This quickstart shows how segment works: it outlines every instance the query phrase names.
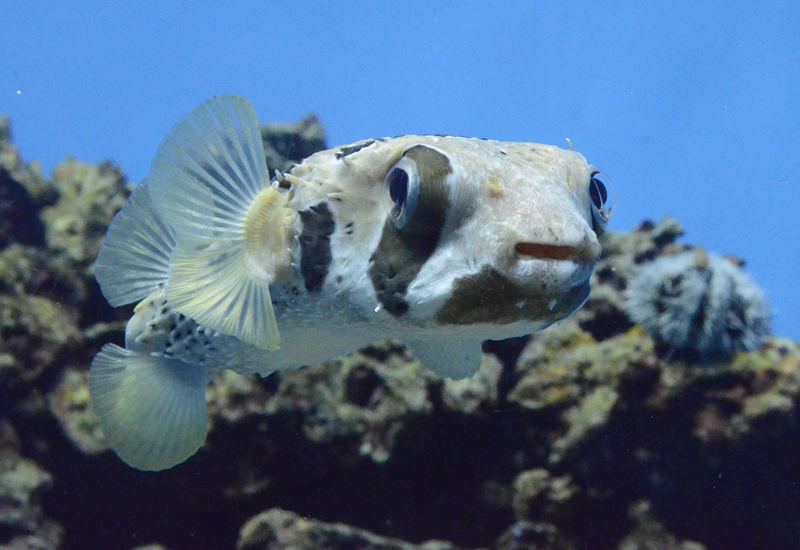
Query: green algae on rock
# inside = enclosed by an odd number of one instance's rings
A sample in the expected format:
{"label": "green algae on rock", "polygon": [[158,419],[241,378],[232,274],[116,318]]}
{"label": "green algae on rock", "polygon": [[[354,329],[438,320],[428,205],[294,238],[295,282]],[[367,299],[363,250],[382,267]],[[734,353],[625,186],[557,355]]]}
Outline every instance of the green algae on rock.
{"label": "green algae on rock", "polygon": [[397,435],[409,418],[430,414],[433,407],[430,399],[428,386],[435,377],[423,374],[424,369],[398,346],[389,342],[383,342],[370,347],[368,353],[358,353],[333,361],[296,370],[282,372],[277,375],[278,386],[262,406],[246,405],[237,398],[237,386],[250,383],[235,375],[223,377],[213,382],[208,392],[211,398],[209,405],[213,424],[219,421],[237,422],[256,411],[267,416],[293,418],[302,420],[298,428],[310,442],[325,444],[338,439],[358,441],[351,449],[354,456],[363,455],[379,463],[387,460],[391,455]]}
{"label": "green algae on rock", "polygon": [[51,411],[69,438],[83,454],[91,456],[108,450],[108,444],[100,429],[99,423],[91,408],[90,399],[87,386],[87,374],[85,370],[76,370],[68,368],[63,374],[59,383],[54,391],[49,394],[48,399]]}
{"label": "green algae on rock", "polygon": [[543,521],[551,524],[565,519],[574,505],[571,501],[578,492],[577,486],[573,483],[570,475],[560,476],[554,476],[547,470],[542,467],[522,472],[513,480],[514,495],[513,500],[513,506],[514,514],[517,520]]}
{"label": "green algae on rock", "polygon": [[89,266],[93,264],[104,238],[110,221],[126,202],[131,190],[121,170],[110,162],[105,162],[96,167],[73,159],[69,159],[56,167],[53,179],[53,185],[58,192],[58,200],[51,206],[45,208],[42,213],[47,235],[47,243],[50,248],[64,253],[73,260]]}
{"label": "green algae on rock", "polygon": [[650,503],[646,501],[637,501],[631,505],[628,515],[635,522],[635,526],[631,533],[625,537],[619,546],[617,550],[706,550],[705,545],[692,541],[680,541],[653,517]]}

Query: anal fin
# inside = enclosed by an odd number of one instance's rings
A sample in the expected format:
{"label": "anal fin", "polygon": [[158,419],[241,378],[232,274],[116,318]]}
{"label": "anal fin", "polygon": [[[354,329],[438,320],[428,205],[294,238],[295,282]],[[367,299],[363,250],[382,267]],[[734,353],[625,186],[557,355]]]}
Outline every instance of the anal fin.
{"label": "anal fin", "polygon": [[440,376],[454,380],[459,380],[472,377],[477,373],[480,367],[482,356],[481,341],[445,340],[443,341],[409,341],[405,343],[411,351],[413,356],[425,367]]}

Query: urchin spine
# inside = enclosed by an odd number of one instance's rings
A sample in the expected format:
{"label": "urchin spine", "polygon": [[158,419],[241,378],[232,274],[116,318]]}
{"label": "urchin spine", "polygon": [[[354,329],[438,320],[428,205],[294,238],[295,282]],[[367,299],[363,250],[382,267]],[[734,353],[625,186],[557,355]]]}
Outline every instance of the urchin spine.
{"label": "urchin spine", "polygon": [[633,322],[643,325],[659,340],[673,349],[694,354],[703,360],[725,358],[738,351],[752,351],[761,346],[765,337],[770,333],[771,311],[762,291],[742,269],[731,261],[714,254],[706,254],[701,248],[660,258],[643,266],[625,292],[625,310]]}

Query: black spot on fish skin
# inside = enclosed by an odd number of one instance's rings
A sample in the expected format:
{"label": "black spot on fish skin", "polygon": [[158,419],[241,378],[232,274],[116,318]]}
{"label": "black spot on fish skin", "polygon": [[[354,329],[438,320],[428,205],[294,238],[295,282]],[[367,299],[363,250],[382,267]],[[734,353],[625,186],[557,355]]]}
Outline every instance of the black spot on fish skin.
{"label": "black spot on fish skin", "polygon": [[376,142],[371,139],[364,142],[349,146],[342,147],[340,150],[335,153],[336,159],[342,159]]}
{"label": "black spot on fish skin", "polygon": [[404,155],[415,161],[419,172],[420,192],[415,211],[408,223],[402,228],[398,228],[389,220],[385,222],[380,242],[370,258],[371,262],[369,273],[378,300],[388,312],[396,317],[404,315],[410,309],[405,297],[408,287],[435,250],[440,240],[449,204],[449,191],[445,179],[453,171],[449,159],[441,153],[431,148],[419,145],[411,148]]}
{"label": "black spot on fish skin", "polygon": [[301,271],[306,289],[310,292],[316,292],[320,291],[327,275],[332,261],[330,238],[335,229],[335,222],[327,203],[323,202],[299,212],[303,228],[299,239],[301,250]]}

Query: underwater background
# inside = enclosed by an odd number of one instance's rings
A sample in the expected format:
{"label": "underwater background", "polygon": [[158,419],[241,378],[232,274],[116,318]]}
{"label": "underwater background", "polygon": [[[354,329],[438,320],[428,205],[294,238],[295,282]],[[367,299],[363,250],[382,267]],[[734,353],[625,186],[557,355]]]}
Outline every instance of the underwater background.
{"label": "underwater background", "polygon": [[[219,6],[177,3],[18,3],[3,11],[0,118],[0,548],[131,549],[291,548],[714,549],[800,549],[800,314],[797,154],[800,144],[800,9],[794,3],[678,2],[659,5],[617,2],[422,3],[232,2]],[[283,169],[320,149],[365,138],[415,133],[440,133],[567,146],[566,139],[613,180],[618,201],[587,305],[569,319],[529,338],[486,343],[481,372],[469,381],[443,381],[422,368],[398,342],[380,342],[351,356],[262,379],[222,375],[206,391],[212,418],[208,442],[194,458],[166,472],[146,473],[128,468],[108,448],[90,406],[86,382],[90,361],[104,343],[121,343],[130,308],[113,311],[101,297],[92,266],[108,225],[135,185],[144,178],[159,141],[186,111],[210,96],[229,93],[246,96],[262,121],[298,121],[262,128],[271,169]],[[699,291],[715,300],[694,301]]]}

